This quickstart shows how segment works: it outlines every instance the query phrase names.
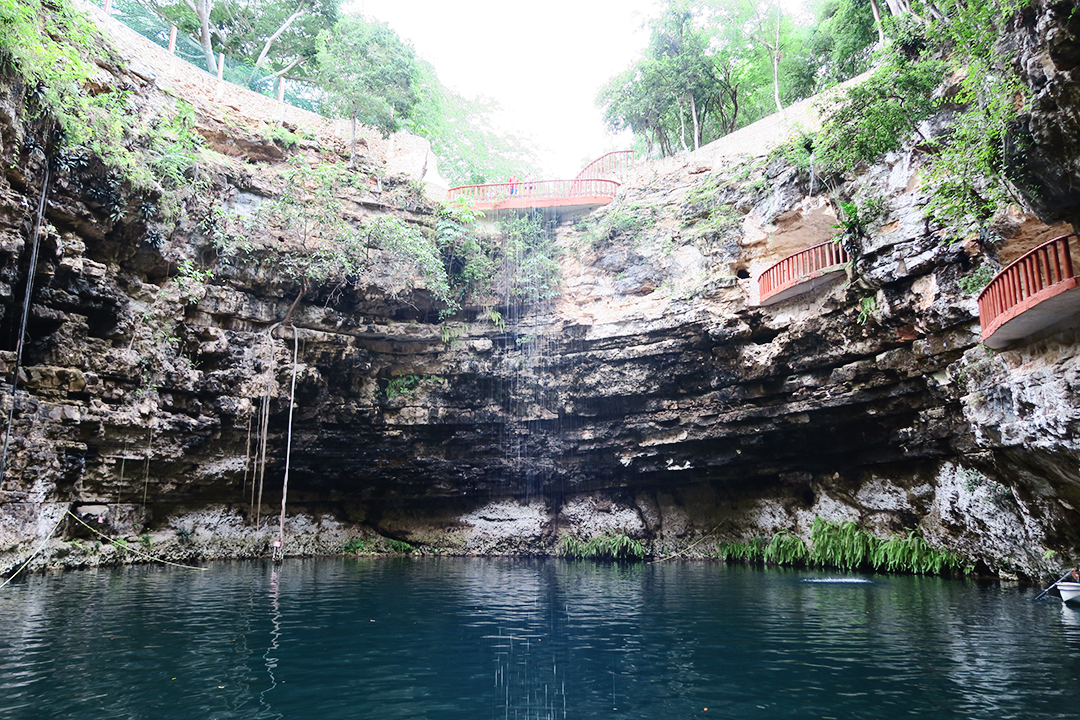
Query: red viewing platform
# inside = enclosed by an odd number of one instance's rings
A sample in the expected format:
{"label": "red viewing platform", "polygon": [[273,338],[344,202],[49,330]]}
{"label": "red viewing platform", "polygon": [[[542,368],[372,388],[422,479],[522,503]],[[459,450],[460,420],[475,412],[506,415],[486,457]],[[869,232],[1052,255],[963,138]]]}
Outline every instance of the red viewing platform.
{"label": "red viewing platform", "polygon": [[1000,349],[1067,319],[1080,312],[1080,281],[1074,268],[1072,254],[1080,252],[1080,236],[1070,234],[1051,240],[1024,255],[998,273],[980,294],[978,300],[983,343],[992,349]]}
{"label": "red viewing platform", "polygon": [[826,281],[829,276],[844,271],[846,263],[851,260],[848,254],[837,242],[829,241],[804,250],[784,258],[763,272],[758,279],[760,305],[772,305],[786,299],[809,291]]}

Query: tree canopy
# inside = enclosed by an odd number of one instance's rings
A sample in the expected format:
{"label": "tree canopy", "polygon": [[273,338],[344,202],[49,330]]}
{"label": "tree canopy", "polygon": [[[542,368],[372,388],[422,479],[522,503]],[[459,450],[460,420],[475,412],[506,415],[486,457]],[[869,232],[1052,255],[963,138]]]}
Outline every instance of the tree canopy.
{"label": "tree canopy", "polygon": [[319,82],[329,96],[329,107],[353,121],[355,146],[355,126],[357,122],[378,128],[385,136],[399,129],[403,121],[411,117],[418,100],[414,85],[418,70],[415,52],[394,33],[386,24],[356,16],[343,16],[331,29],[323,31],[318,38]]}
{"label": "tree canopy", "polygon": [[648,23],[650,42],[643,56],[626,70],[610,80],[597,96],[612,131],[631,130],[643,140],[650,154],[667,155],[697,147],[867,69],[883,34],[876,0],[821,0],[810,15],[793,16],[778,0],[662,0],[659,14]]}
{"label": "tree canopy", "polygon": [[403,129],[430,140],[441,161],[441,172],[453,182],[461,184],[496,182],[514,174],[537,173],[536,155],[526,140],[498,130],[492,119],[498,108],[494,100],[465,97],[441,84],[434,67],[423,61],[389,26],[371,18],[339,14],[339,0],[146,0],[154,10],[203,47],[207,71],[216,72],[218,51],[252,67],[251,82],[262,81],[269,75],[287,78],[309,88],[300,92],[318,111],[346,117],[354,121],[354,153],[356,123],[372,126],[386,134]]}

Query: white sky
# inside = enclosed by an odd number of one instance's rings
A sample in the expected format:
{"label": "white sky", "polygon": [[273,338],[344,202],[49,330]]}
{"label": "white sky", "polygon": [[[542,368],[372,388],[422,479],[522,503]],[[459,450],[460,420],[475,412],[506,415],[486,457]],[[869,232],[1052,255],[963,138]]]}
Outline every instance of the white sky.
{"label": "white sky", "polygon": [[504,111],[495,119],[507,130],[533,143],[548,179],[573,178],[585,164],[611,150],[630,149],[630,136],[616,138],[606,131],[595,98],[603,83],[632,64],[647,45],[648,35],[641,26],[653,14],[654,0],[355,0],[342,8],[346,12],[358,12],[388,23],[402,38],[411,42],[418,54],[432,64],[444,85],[468,97],[483,96],[495,99]]}

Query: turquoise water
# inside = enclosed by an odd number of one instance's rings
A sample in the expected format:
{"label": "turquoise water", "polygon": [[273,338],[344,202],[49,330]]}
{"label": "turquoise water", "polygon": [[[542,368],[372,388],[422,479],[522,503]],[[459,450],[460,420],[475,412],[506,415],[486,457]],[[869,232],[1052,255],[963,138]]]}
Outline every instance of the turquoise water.
{"label": "turquoise water", "polygon": [[564,720],[598,718],[1033,718],[1080,718],[1080,613],[1054,599],[1032,603],[1036,590],[926,578],[840,575],[688,563],[629,565],[489,559],[345,558],[288,561],[279,567],[257,562],[214,562],[205,573],[157,567],[81,571],[20,579],[0,591],[0,718],[155,719],[316,718]]}

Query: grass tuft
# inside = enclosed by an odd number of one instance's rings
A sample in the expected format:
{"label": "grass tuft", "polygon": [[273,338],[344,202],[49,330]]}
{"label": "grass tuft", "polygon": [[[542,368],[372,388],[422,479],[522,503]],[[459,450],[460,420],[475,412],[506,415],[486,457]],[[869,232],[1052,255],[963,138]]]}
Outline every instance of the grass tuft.
{"label": "grass tuft", "polygon": [[781,530],[767,541],[763,538],[754,538],[748,541],[722,544],[718,546],[718,553],[725,561],[809,567],[836,568],[847,571],[870,571],[935,575],[944,573],[957,574],[969,574],[973,569],[972,564],[957,554],[933,548],[918,530],[908,530],[906,534],[894,535],[888,538],[879,538],[861,529],[853,522],[832,522],[816,517],[811,533],[811,543],[809,547],[799,537],[789,530]]}
{"label": "grass tuft", "polygon": [[564,558],[577,559],[612,560],[643,560],[646,554],[644,545],[640,542],[631,538],[624,534],[605,534],[583,541],[570,535],[564,535],[560,537],[557,549],[557,555]]}

